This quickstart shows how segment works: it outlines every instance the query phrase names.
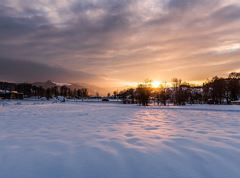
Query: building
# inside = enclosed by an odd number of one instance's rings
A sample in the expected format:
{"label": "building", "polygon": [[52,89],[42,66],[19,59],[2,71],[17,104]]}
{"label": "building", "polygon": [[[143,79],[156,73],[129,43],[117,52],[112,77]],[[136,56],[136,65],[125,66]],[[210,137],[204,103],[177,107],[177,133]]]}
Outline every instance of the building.
{"label": "building", "polygon": [[20,93],[16,91],[2,90],[0,90],[0,99],[23,99],[24,98],[24,94],[22,93]]}

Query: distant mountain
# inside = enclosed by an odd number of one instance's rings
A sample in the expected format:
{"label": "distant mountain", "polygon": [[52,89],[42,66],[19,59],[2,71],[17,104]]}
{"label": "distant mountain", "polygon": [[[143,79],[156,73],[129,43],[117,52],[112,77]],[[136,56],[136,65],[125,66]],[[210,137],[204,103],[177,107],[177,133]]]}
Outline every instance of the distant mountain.
{"label": "distant mountain", "polygon": [[75,83],[72,83],[68,85],[69,88],[73,90],[76,89],[87,88],[90,95],[96,95],[96,93],[99,93],[101,95],[107,95],[107,90],[104,89],[100,87],[97,87],[97,86],[84,83],[79,84]]}
{"label": "distant mountain", "polygon": [[65,85],[66,86],[70,88],[72,90],[76,89],[87,88],[89,92],[90,95],[96,95],[96,93],[99,93],[101,95],[107,95],[107,90],[104,89],[93,85],[91,85],[84,83],[80,84],[74,83],[61,83],[55,82],[48,80],[50,81],[42,82],[37,82],[33,83],[34,86],[43,87],[44,89],[51,88],[56,86],[60,87]]}
{"label": "distant mountain", "polygon": [[31,84],[38,87],[43,87],[44,89],[51,88],[57,86],[55,83],[49,80],[50,81],[42,82],[36,82]]}

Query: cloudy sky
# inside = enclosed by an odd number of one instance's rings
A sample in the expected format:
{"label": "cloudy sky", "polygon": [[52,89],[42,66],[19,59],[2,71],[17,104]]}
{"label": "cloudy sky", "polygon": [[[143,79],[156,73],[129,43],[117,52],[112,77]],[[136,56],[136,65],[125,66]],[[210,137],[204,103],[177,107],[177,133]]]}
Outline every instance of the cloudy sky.
{"label": "cloudy sky", "polygon": [[179,77],[186,81],[200,81],[215,75],[223,76],[232,71],[240,71],[240,0],[234,0],[106,0],[0,0],[0,80],[13,81],[44,81],[49,79],[59,82],[86,82],[98,85],[111,86],[123,86],[142,81],[146,78],[156,80],[169,81],[174,77]]}

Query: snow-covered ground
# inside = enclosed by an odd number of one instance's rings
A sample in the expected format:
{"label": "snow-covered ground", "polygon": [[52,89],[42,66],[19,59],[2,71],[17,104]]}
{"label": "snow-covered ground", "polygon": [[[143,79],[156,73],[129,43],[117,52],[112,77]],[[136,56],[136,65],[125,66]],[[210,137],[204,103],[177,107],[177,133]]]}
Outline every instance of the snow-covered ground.
{"label": "snow-covered ground", "polygon": [[77,103],[71,102],[61,103],[24,101],[4,102],[0,101],[0,178],[240,178],[240,106],[216,106],[200,105],[180,107],[143,107],[128,105],[101,103]]}

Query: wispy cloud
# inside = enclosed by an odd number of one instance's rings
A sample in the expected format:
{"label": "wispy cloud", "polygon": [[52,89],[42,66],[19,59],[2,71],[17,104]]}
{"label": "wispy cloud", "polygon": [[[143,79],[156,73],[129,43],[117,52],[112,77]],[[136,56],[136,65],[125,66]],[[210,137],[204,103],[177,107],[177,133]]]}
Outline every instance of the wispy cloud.
{"label": "wispy cloud", "polygon": [[[8,64],[6,59],[12,59],[17,62],[15,66],[17,71],[17,66],[22,60],[43,65],[47,67],[56,66],[62,70],[55,76],[58,81],[77,80],[78,73],[73,71],[79,71],[103,78],[111,79],[103,82],[119,81],[119,83],[140,81],[145,78],[157,78],[161,80],[169,80],[175,76],[179,76],[186,80],[201,80],[216,74],[223,75],[232,70],[238,70],[236,66],[240,66],[240,55],[238,46],[240,42],[240,2],[236,0],[153,0],[146,1],[134,0],[67,0],[62,1],[54,0],[41,0],[33,2],[29,0],[2,0],[0,7],[0,63]],[[65,76],[59,74],[67,71],[73,74]],[[99,82],[99,78],[91,79],[91,82]],[[79,80],[88,79],[84,74]],[[14,70],[11,74],[14,80]],[[35,71],[28,69],[30,73]],[[16,73],[16,80],[19,80]]]}

